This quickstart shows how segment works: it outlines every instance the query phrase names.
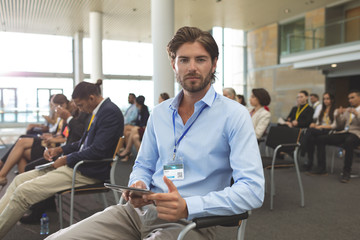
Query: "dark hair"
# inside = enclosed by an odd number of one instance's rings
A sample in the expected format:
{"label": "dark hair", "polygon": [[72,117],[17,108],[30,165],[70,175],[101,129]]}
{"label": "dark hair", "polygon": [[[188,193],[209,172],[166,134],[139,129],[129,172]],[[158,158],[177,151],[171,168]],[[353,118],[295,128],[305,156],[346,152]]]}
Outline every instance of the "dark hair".
{"label": "dark hair", "polygon": [[318,100],[319,98],[318,94],[314,93],[311,93],[310,96],[316,97]]}
{"label": "dark hair", "polygon": [[304,95],[308,97],[309,95],[307,91],[306,90],[302,90],[298,93],[303,93]]}
{"label": "dark hair", "polygon": [[91,95],[100,96],[101,94],[101,90],[100,85],[102,84],[102,80],[100,79],[99,78],[95,84],[83,81],[76,85],[72,94],[72,98],[75,99],[86,99]]}
{"label": "dark hair", "polygon": [[[186,26],[179,29],[171,40],[167,46],[167,51],[169,56],[173,61],[176,57],[176,53],[179,48],[185,43],[190,42],[192,43],[197,42],[201,44],[209,54],[213,63],[216,58],[218,58],[219,52],[216,42],[210,33],[195,27],[190,27]],[[216,81],[215,80],[215,71],[212,75],[212,82]]]}
{"label": "dark hair", "polygon": [[140,95],[137,97],[136,96],[136,101],[139,105],[144,106],[145,98],[144,96]]}
{"label": "dark hair", "polygon": [[131,96],[135,98],[136,98],[136,95],[133,93],[129,93],[129,96]]}
{"label": "dark hair", "polygon": [[[330,120],[332,124],[334,120],[335,102],[335,96],[332,94],[328,92],[326,92],[323,94],[323,98],[325,95],[329,95],[329,96],[331,103],[330,109],[328,115],[330,119]],[[325,113],[326,109],[326,107],[324,103],[324,98],[322,104],[322,108],[321,110],[318,118],[319,122],[319,124],[322,124],[323,117]]]}
{"label": "dark hair", "polygon": [[160,94],[160,97],[164,100],[166,100],[170,98],[169,94],[165,92],[164,92]]}
{"label": "dark hair", "polygon": [[246,102],[244,96],[242,95],[237,95],[238,99],[240,100],[241,98],[241,104],[245,106],[246,106]]}
{"label": "dark hair", "polygon": [[355,93],[359,96],[360,96],[360,91],[357,89],[354,89],[350,90],[348,94]]}
{"label": "dark hair", "polygon": [[55,94],[52,99],[52,102],[55,104],[60,105],[65,103],[68,104],[69,102],[69,101],[65,95],[61,94]]}
{"label": "dark hair", "polygon": [[264,106],[268,106],[270,104],[271,100],[271,98],[268,92],[263,88],[254,88],[256,89],[252,89],[252,91],[253,95],[257,98],[260,104],[260,105]]}

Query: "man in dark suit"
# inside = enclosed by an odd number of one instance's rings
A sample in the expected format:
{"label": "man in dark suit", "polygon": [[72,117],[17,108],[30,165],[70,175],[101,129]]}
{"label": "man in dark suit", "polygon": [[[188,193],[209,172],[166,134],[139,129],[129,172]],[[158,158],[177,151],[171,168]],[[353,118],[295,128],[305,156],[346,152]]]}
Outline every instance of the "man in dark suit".
{"label": "man in dark suit", "polygon": [[[4,237],[14,224],[20,219],[30,206],[53,195],[57,192],[70,188],[73,172],[73,168],[77,162],[85,159],[100,160],[100,159],[112,157],[118,140],[123,135],[124,120],[123,116],[119,108],[108,99],[102,98],[100,89],[101,81],[95,84],[84,82],[79,83],[75,88],[72,95],[73,100],[79,109],[84,112],[92,113],[92,117],[81,140],[72,144],[61,147],[52,148],[44,152],[44,158],[50,161],[61,154],[64,154],[53,162],[53,168],[42,170],[34,170],[18,175],[9,186],[5,194],[0,201],[0,239]],[[77,175],[77,186],[97,183],[109,178],[110,172],[110,163],[98,162],[100,163],[80,166]]]}

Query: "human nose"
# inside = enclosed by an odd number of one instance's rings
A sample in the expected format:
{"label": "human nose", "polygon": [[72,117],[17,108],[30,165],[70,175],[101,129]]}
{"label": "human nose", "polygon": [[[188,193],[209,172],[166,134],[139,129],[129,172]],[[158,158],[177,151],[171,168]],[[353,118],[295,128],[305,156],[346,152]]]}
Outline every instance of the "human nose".
{"label": "human nose", "polygon": [[196,66],[196,62],[194,60],[190,60],[189,63],[189,71],[191,72],[195,72],[197,68]]}

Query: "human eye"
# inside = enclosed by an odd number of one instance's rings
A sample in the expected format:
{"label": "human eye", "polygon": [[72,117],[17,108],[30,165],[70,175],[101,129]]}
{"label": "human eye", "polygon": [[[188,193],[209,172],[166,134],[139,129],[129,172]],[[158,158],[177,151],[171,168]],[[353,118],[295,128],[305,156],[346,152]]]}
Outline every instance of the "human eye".
{"label": "human eye", "polygon": [[188,59],[186,58],[180,58],[179,61],[181,63],[187,63],[188,61]]}
{"label": "human eye", "polygon": [[197,58],[197,62],[201,63],[206,61],[206,59],[204,58]]}

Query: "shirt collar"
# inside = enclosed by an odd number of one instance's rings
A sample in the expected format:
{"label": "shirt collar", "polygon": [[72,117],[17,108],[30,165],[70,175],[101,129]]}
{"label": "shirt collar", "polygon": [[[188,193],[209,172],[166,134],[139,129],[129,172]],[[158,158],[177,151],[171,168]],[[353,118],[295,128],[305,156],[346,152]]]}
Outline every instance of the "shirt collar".
{"label": "shirt collar", "polygon": [[[194,104],[198,104],[200,102],[207,104],[210,108],[212,104],[213,104],[216,92],[215,91],[212,85],[211,85],[205,96],[196,103]],[[184,94],[182,89],[175,97],[171,102],[169,107],[173,110],[177,110],[179,106]]]}
{"label": "shirt collar", "polygon": [[97,113],[104,101],[108,99],[109,98],[104,98],[96,107],[93,111],[92,114],[94,115],[98,114]]}

